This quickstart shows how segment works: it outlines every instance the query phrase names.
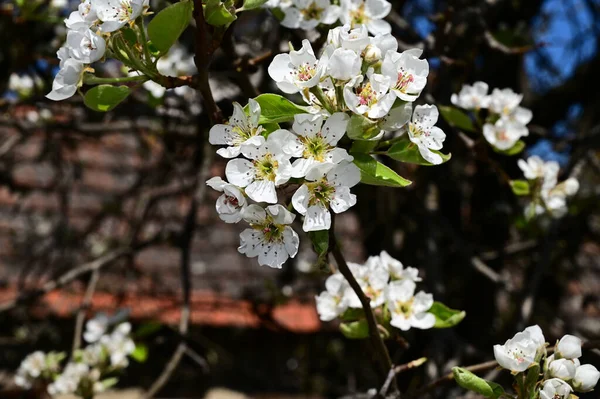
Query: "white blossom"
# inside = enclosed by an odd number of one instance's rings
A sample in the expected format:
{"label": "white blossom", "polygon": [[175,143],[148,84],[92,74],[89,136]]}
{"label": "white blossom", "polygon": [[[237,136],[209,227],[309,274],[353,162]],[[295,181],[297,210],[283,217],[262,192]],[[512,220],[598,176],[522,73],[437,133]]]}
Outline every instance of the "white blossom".
{"label": "white blossom", "polygon": [[238,223],[242,218],[242,214],[247,205],[246,199],[242,191],[237,187],[225,181],[219,177],[213,177],[205,183],[215,190],[224,193],[217,199],[216,206],[216,210],[221,220],[227,223]]}
{"label": "white blossom", "polygon": [[86,364],[69,362],[65,367],[64,371],[50,384],[48,386],[47,390],[50,395],[71,394],[76,392],[82,378],[84,378],[89,372],[89,368]]}
{"label": "white blossom", "polygon": [[560,339],[557,345],[557,351],[561,357],[569,359],[576,359],[582,356],[582,349],[581,347],[582,343],[581,339],[575,336],[567,334]]}
{"label": "white blossom", "polygon": [[567,359],[563,358],[555,360],[554,355],[552,355],[547,358],[548,366],[548,372],[552,377],[559,378],[565,381],[571,380],[575,375],[576,370],[580,365],[579,359]]}
{"label": "white blossom", "polygon": [[143,13],[144,9],[148,4],[148,0],[93,0],[97,15],[102,22],[99,29],[103,32],[113,32],[120,29],[128,23],[132,22]]}
{"label": "white blossom", "polygon": [[135,349],[135,344],[130,337],[131,323],[124,322],[115,327],[114,331],[109,335],[105,335],[101,337],[100,342],[109,354],[110,362],[111,366],[117,368],[124,368],[129,365],[127,357],[132,354]]}
{"label": "white blossom", "polygon": [[391,314],[392,318],[390,324],[406,332],[411,328],[427,329],[432,328],[435,324],[435,316],[427,312],[434,303],[432,295],[421,291],[415,295],[416,284],[413,280],[401,280],[393,281],[387,286],[386,295],[387,306]]}
{"label": "white blossom", "polygon": [[54,79],[51,92],[46,95],[47,98],[56,101],[67,99],[74,95],[79,85],[85,65],[82,63],[73,59],[66,60]]}
{"label": "white blossom", "polygon": [[391,33],[391,28],[390,24],[383,20],[390,12],[392,7],[391,3],[385,0],[341,0],[341,12],[340,19],[343,24],[347,24],[354,28],[360,25],[365,25],[370,33],[374,35],[379,34]]}
{"label": "white blossom", "polygon": [[540,178],[544,179],[548,176],[552,178],[553,177],[555,182],[559,171],[559,167],[558,163],[553,161],[549,162],[545,162],[538,156],[532,156],[525,160],[518,160],[518,164],[519,168],[523,171],[525,178],[529,180],[534,180]]}
{"label": "white blossom", "polygon": [[422,49],[412,49],[399,53],[390,50],[385,54],[383,62],[381,66],[381,73],[389,78],[391,83],[391,92],[402,100],[411,102],[416,100],[427,83],[427,77],[429,73],[429,65],[427,61],[419,59],[422,53]]}
{"label": "white blossom", "polygon": [[434,105],[419,105],[415,107],[412,120],[409,124],[408,133],[410,141],[418,146],[419,152],[424,159],[433,164],[440,164],[444,161],[441,156],[430,150],[441,150],[446,136],[441,129],[435,126],[439,116],[438,108]]}
{"label": "white blossom", "polygon": [[65,24],[68,29],[78,30],[90,28],[97,20],[97,16],[95,8],[92,0],[84,0],[78,5],[78,9],[75,11],[73,11],[65,21]]}
{"label": "white blossom", "polygon": [[465,109],[472,110],[478,110],[482,108],[487,108],[489,105],[491,100],[488,94],[489,87],[487,83],[479,81],[472,85],[464,84],[458,94],[452,94],[451,99],[452,104]]}
{"label": "white blossom", "polygon": [[373,37],[369,37],[370,44],[363,50],[363,57],[365,61],[369,64],[374,64],[382,60],[388,52],[396,52],[398,48],[398,42],[396,38],[388,33],[383,34],[378,34]]}
{"label": "white blossom", "polygon": [[282,149],[287,143],[296,138],[289,131],[281,129],[270,134],[263,145],[253,147],[247,146],[242,149],[243,155],[250,159],[233,159],[227,164],[225,172],[228,181],[238,187],[245,188],[246,195],[251,199],[257,202],[277,203],[276,187],[285,183],[291,178],[292,167],[288,155],[284,153]]}
{"label": "white blossom", "polygon": [[507,116],[513,113],[517,108],[522,100],[523,96],[520,94],[515,93],[512,89],[508,88],[502,89],[495,88],[492,92],[489,99],[489,109],[496,114],[503,115]]}
{"label": "white blossom", "polygon": [[[370,300],[370,307],[376,308],[384,304],[386,299],[386,289],[389,279],[389,274],[387,269],[383,268],[376,257],[369,257],[364,265],[349,262],[348,265],[353,275],[364,293]],[[349,286],[346,292],[346,297],[349,303],[349,307],[354,308],[363,308],[360,300],[354,291]]]}
{"label": "white blossom", "polygon": [[297,51],[293,50],[288,54],[279,54],[275,56],[268,69],[269,76],[276,82],[279,89],[286,93],[292,94],[302,90],[302,89],[314,87],[319,83],[323,70],[323,64],[317,61],[310,43],[307,39],[303,39],[301,49]]}
{"label": "white blossom", "polygon": [[97,314],[94,318],[87,321],[83,335],[84,340],[89,343],[93,343],[98,342],[103,335],[107,332],[109,325],[109,318],[104,314]]}
{"label": "white blossom", "polygon": [[47,368],[47,359],[46,354],[40,351],[35,351],[27,356],[21,363],[15,377],[15,384],[27,389],[31,387],[33,380],[41,376],[41,375]]}
{"label": "white blossom", "polygon": [[345,294],[349,286],[347,282],[341,273],[335,273],[327,278],[325,284],[326,290],[316,297],[316,305],[319,316],[322,321],[331,321],[345,312],[348,307],[348,300]]}
{"label": "white blossom", "polygon": [[265,208],[252,204],[246,208],[243,215],[244,219],[249,223],[251,227],[243,231],[240,235],[240,245],[237,251],[249,257],[258,257],[259,264],[269,266],[273,268],[281,268],[288,258],[292,258],[296,256],[299,245],[299,238],[297,234],[290,226],[295,219],[295,215],[290,212],[281,205],[272,205]]}
{"label": "white blossom", "polygon": [[573,386],[577,391],[582,392],[588,392],[594,389],[600,378],[600,373],[596,367],[590,364],[586,364],[578,367],[576,370],[574,378],[572,382]]}
{"label": "white blossom", "polygon": [[563,381],[557,378],[553,378],[545,381],[543,386],[540,390],[540,399],[569,399],[571,395],[572,389],[570,385]]}
{"label": "white blossom", "polygon": [[338,214],[345,211],[356,204],[356,196],[350,192],[350,189],[360,182],[360,171],[357,166],[352,163],[345,161],[337,165],[325,164],[312,168],[306,176],[306,182],[293,194],[292,203],[297,212],[304,216],[303,231],[311,231],[328,230],[331,226],[331,216],[329,208]]}
{"label": "white blossom", "polygon": [[83,30],[69,30],[67,34],[67,39],[66,43],[69,49],[70,56],[74,59],[85,64],[89,64],[100,60],[104,55],[106,48],[106,43],[103,37],[88,29]]}
{"label": "white blossom", "polygon": [[483,134],[486,140],[492,145],[500,150],[507,150],[513,147],[520,138],[528,135],[528,131],[526,127],[520,124],[512,122],[503,118],[499,118],[495,124],[486,123],[483,127]]}
{"label": "white blossom", "polygon": [[[359,76],[361,70],[362,62],[360,55],[353,50],[340,47],[334,49],[331,47],[325,49],[325,52],[322,57],[326,57],[326,74],[332,78],[342,81],[347,81],[358,76]],[[326,54],[331,51],[331,54]]]}
{"label": "white blossom", "polygon": [[399,261],[390,256],[386,251],[382,251],[379,256],[380,263],[387,269],[392,280],[410,280],[416,282],[423,280],[418,276],[418,269],[411,267],[404,268],[403,264]]}
{"label": "white blossom", "polygon": [[300,28],[306,30],[314,29],[318,24],[333,24],[339,18],[340,12],[340,7],[336,5],[332,5],[330,0],[292,0],[292,5],[281,9],[285,15],[281,23],[285,27],[295,29]]}
{"label": "white blossom", "polygon": [[496,360],[503,368],[508,369],[514,372],[522,372],[529,368],[534,362],[538,351],[544,344],[545,340],[539,326],[535,325],[527,328],[522,332],[517,333],[514,337],[506,341],[504,345],[494,345],[494,355]]}
{"label": "white blossom", "polygon": [[346,104],[355,114],[364,115],[372,119],[382,118],[389,113],[396,99],[395,95],[389,91],[391,86],[391,80],[387,77],[383,75],[374,73],[374,69],[370,68],[367,72],[367,79],[362,75],[355,76],[344,86],[343,96]]}
{"label": "white blossom", "polygon": [[228,124],[217,124],[212,127],[209,132],[209,142],[214,145],[226,145],[229,147],[217,149],[217,153],[225,158],[236,158],[244,148],[259,146],[265,143],[265,139],[261,134],[264,130],[258,123],[261,112],[261,108],[258,102],[250,98],[249,103],[249,107],[250,116],[247,116],[240,104],[236,102],[233,103],[234,110]]}

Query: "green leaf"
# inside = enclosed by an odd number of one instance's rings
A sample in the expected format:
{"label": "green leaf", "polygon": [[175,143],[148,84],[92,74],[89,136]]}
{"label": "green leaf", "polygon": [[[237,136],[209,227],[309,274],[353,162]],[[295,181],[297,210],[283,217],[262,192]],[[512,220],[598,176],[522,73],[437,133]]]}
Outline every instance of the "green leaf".
{"label": "green leaf", "polygon": [[96,86],[87,91],[84,97],[84,102],[86,106],[95,111],[104,112],[110,111],[127,98],[131,91],[127,86],[114,86],[106,84]]}
{"label": "green leaf", "polygon": [[262,126],[267,134],[267,135],[275,131],[280,129],[280,125],[277,123],[266,123],[262,125]]}
{"label": "green leaf", "polygon": [[430,313],[434,315],[436,319],[435,323],[434,328],[447,328],[452,327],[456,325],[462,321],[466,315],[465,311],[456,310],[448,307],[442,303],[436,301],[428,311]]}
{"label": "green leaf", "polygon": [[245,0],[243,4],[243,8],[246,10],[249,10],[261,7],[261,6],[267,2],[267,0]]}
{"label": "green leaf", "polygon": [[351,148],[349,152],[352,153],[368,153],[374,150],[378,144],[378,142],[376,141],[371,141],[357,140],[352,142],[352,144]]}
{"label": "green leaf", "polygon": [[504,394],[504,390],[500,385],[490,381],[485,380],[479,377],[467,370],[459,367],[455,367],[452,369],[454,378],[459,385],[464,388],[480,394],[487,398],[499,399]]}
{"label": "green leaf", "polygon": [[147,360],[148,354],[148,347],[142,344],[136,344],[136,346],[134,350],[130,355],[133,359],[139,363],[143,363]]}
{"label": "green leaf", "polygon": [[285,17],[285,13],[279,8],[271,8],[270,10],[273,15],[278,21],[282,21]]}
{"label": "green leaf", "polygon": [[314,248],[315,252],[320,256],[326,255],[328,251],[329,247],[329,234],[328,230],[322,230],[320,231],[313,231],[308,233]]}
{"label": "green leaf", "polygon": [[511,180],[510,183],[513,193],[518,196],[526,196],[530,194],[530,186],[528,181],[524,180]]}
{"label": "green leaf", "polygon": [[361,115],[353,114],[348,124],[347,130],[347,134],[351,139],[356,140],[367,140],[371,139],[379,134],[381,130],[377,122],[371,120]]}
{"label": "green leaf", "polygon": [[357,321],[348,323],[340,323],[340,330],[345,337],[352,339],[363,339],[369,337],[369,330],[367,322],[365,319]]}
{"label": "green leaf", "polygon": [[[405,138],[393,144],[388,150],[386,154],[393,159],[403,162],[428,166],[434,165],[423,158],[416,144],[412,143],[408,138]],[[442,160],[442,164],[451,159],[451,154],[444,154],[439,151],[431,150],[433,152],[441,156]]]}
{"label": "green leaf", "polygon": [[218,27],[222,26],[226,26],[230,24],[238,18],[235,14],[235,8],[231,11],[226,5],[219,0],[208,0],[204,7],[204,13],[206,21],[210,25]]}
{"label": "green leaf", "polygon": [[340,320],[349,322],[350,321],[354,321],[359,319],[364,318],[364,310],[361,308],[348,308],[345,312],[340,315],[339,318]]}
{"label": "green leaf", "polygon": [[178,39],[183,32],[187,27],[192,17],[193,7],[193,2],[189,0],[185,0],[173,4],[165,8],[161,11],[152,19],[148,25],[148,36],[154,46],[163,54],[167,52],[170,48]]}
{"label": "green leaf", "polygon": [[148,322],[141,325],[140,326],[133,334],[135,338],[142,338],[147,337],[154,334],[162,329],[163,325],[161,323],[155,322]]}
{"label": "green leaf", "polygon": [[114,386],[118,383],[118,378],[114,377],[111,377],[100,381],[105,390],[106,389],[110,388]]}
{"label": "green leaf", "polygon": [[470,117],[465,113],[459,109],[451,106],[438,106],[439,109],[443,117],[447,122],[449,124],[454,127],[471,132],[477,131]]}
{"label": "green leaf", "polygon": [[306,108],[298,105],[279,95],[273,94],[261,94],[254,99],[259,103],[261,110],[261,115],[259,119],[259,124],[288,122],[293,121],[294,115],[299,114],[307,113]]}
{"label": "green leaf", "polygon": [[361,172],[361,182],[365,184],[392,187],[404,187],[410,185],[412,182],[400,176],[393,170],[377,161],[372,157],[370,155],[357,153],[352,155],[355,157],[353,162],[357,165]]}
{"label": "green leaf", "polygon": [[505,150],[501,150],[494,147],[493,148],[495,152],[505,155],[510,156],[518,154],[523,151],[526,145],[524,141],[520,140],[516,142],[514,146],[509,149]]}

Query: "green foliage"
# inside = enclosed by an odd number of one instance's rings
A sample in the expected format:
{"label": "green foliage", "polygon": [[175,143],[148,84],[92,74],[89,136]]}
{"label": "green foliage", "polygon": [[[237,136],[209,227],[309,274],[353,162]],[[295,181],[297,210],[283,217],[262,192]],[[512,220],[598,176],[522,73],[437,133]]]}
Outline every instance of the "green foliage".
{"label": "green foliage", "polygon": [[459,109],[455,107],[449,106],[438,106],[439,109],[442,116],[446,121],[449,124],[454,127],[471,132],[475,132],[476,130],[472,120],[466,113]]}
{"label": "green foliage", "polygon": [[494,151],[501,154],[509,156],[515,155],[521,153],[524,149],[526,145],[524,141],[520,140],[516,142],[514,146],[509,149],[505,150],[501,150],[496,148],[497,147],[493,147]]}
{"label": "green foliage", "polygon": [[298,105],[279,95],[273,94],[261,94],[254,99],[259,103],[261,110],[261,115],[259,121],[260,124],[275,123],[288,122],[293,121],[295,114],[302,114],[307,112],[306,108]]}
{"label": "green foliage", "polygon": [[320,231],[312,231],[308,233],[314,248],[315,252],[320,256],[328,254],[329,244],[329,234],[328,230],[322,230]]}
{"label": "green foliage", "polygon": [[133,335],[136,338],[142,338],[150,336],[154,334],[162,329],[162,324],[157,322],[152,321],[143,324],[137,329]]}
{"label": "green foliage", "polygon": [[347,129],[347,134],[351,139],[356,140],[367,140],[371,139],[379,134],[381,130],[378,125],[378,123],[367,118],[361,115],[353,114],[350,119]]}
{"label": "green foliage", "polygon": [[115,377],[110,377],[112,378],[103,379],[105,380],[100,381],[104,389],[108,389],[114,386],[118,383],[118,379]]}
{"label": "green foliage", "polygon": [[467,370],[459,367],[455,367],[452,369],[454,378],[459,385],[464,388],[480,394],[487,398],[499,399],[505,393],[503,389],[500,385],[490,381],[485,380],[479,377]]}
{"label": "green foliage", "polygon": [[[393,144],[387,152],[386,154],[393,159],[403,162],[428,166],[434,165],[422,157],[416,144],[413,143],[406,137],[401,140]],[[441,156],[444,163],[451,159],[451,154],[444,154],[439,151],[431,150],[433,152]]]}
{"label": "green foliage", "polygon": [[132,359],[133,359],[139,363],[143,363],[147,360],[148,354],[148,349],[146,345],[140,344],[136,344],[135,350],[131,353],[131,355]]}
{"label": "green foliage", "polygon": [[513,193],[518,196],[526,196],[530,194],[530,186],[528,181],[524,180],[511,180],[510,183]]}
{"label": "green foliage", "polygon": [[392,187],[404,187],[410,185],[412,182],[400,176],[393,170],[377,161],[371,156],[367,154],[354,153],[354,162],[361,172],[361,182],[365,184]]}
{"label": "green foliage", "polygon": [[261,7],[261,6],[267,2],[267,0],[245,0],[243,4],[243,8],[246,10],[249,10]]}
{"label": "green foliage", "polygon": [[95,111],[104,112],[110,111],[127,98],[131,91],[127,86],[114,86],[105,84],[96,86],[87,91],[84,97],[84,102],[86,106]]}
{"label": "green foliage", "polygon": [[204,13],[206,21],[209,24],[218,27],[227,26],[237,19],[237,16],[235,14],[235,8],[233,5],[233,1],[230,0],[225,2],[221,2],[220,0],[208,0],[204,6]]}
{"label": "green foliage", "polygon": [[364,320],[360,320],[348,323],[340,323],[340,330],[345,337],[352,339],[363,339],[369,337],[369,330],[368,326],[367,321],[363,319]]}
{"label": "green foliage", "polygon": [[456,310],[448,307],[442,303],[436,301],[428,311],[434,315],[436,320],[435,323],[434,328],[447,328],[452,327],[456,325],[462,321],[466,315],[465,311]]}
{"label": "green foliage", "polygon": [[170,48],[178,39],[183,32],[187,27],[192,17],[193,3],[191,0],[185,0],[173,4],[167,7],[157,14],[150,22],[148,26],[148,35],[154,47],[162,53],[166,53]]}

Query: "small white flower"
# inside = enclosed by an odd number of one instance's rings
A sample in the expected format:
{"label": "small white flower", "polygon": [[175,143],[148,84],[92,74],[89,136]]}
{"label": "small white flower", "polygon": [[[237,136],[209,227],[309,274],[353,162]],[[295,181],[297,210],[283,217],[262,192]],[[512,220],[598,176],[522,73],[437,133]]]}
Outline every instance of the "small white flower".
{"label": "small white flower", "polygon": [[212,127],[209,132],[209,142],[214,145],[228,145],[228,147],[217,150],[217,154],[225,158],[236,158],[244,148],[259,146],[263,144],[265,140],[261,134],[263,131],[263,127],[258,125],[261,112],[261,108],[258,102],[250,98],[249,105],[250,116],[246,115],[241,105],[235,101],[233,104],[234,110],[228,124],[217,124]]}
{"label": "small white flower", "polygon": [[600,378],[600,373],[594,365],[588,364],[579,366],[576,370],[575,375],[572,384],[576,391],[581,392],[588,392],[594,389]]}
{"label": "small white flower", "polygon": [[73,59],[67,59],[64,63],[60,70],[55,77],[53,83],[51,92],[46,95],[47,98],[56,101],[67,99],[74,95],[79,85],[84,68],[84,64]]}
{"label": "small white flower", "polygon": [[274,268],[281,268],[288,258],[292,258],[296,256],[299,245],[299,238],[297,234],[290,226],[295,219],[295,215],[290,212],[280,204],[268,206],[264,209],[257,205],[253,204],[248,206],[244,212],[244,219],[250,224],[251,228],[244,230],[240,235],[240,245],[237,251],[249,257],[258,257],[258,261],[260,265],[265,265]]}
{"label": "small white flower", "polygon": [[563,358],[555,360],[553,355],[547,358],[548,366],[548,371],[552,377],[559,378],[565,381],[569,381],[575,376],[576,368],[580,366],[579,360],[577,359],[572,360]]}
{"label": "small white flower", "polygon": [[483,133],[486,140],[492,145],[500,150],[507,150],[513,147],[520,138],[528,135],[528,131],[525,126],[510,121],[507,119],[501,118],[494,124],[485,123],[483,127]]}
{"label": "small white flower", "polygon": [[323,64],[319,62],[316,57],[309,41],[305,39],[302,42],[302,48],[297,51],[292,50],[289,54],[279,54],[275,56],[268,69],[269,76],[276,82],[279,89],[286,93],[293,94],[305,88],[310,88],[315,86],[319,83],[323,70]]}
{"label": "small white flower", "polygon": [[337,164],[343,161],[352,161],[353,157],[349,155],[345,149],[341,148],[335,147],[345,133],[349,119],[348,115],[344,113],[338,112],[327,118],[323,124],[324,116],[317,114],[301,114],[295,115],[292,130],[296,133],[295,140],[287,142],[282,149],[289,156],[298,158],[292,163],[292,177],[300,178],[305,176],[313,166],[323,163],[328,163]]}
{"label": "small white flower", "polygon": [[358,53],[360,53],[370,44],[370,40],[368,31],[365,25],[361,25],[352,30],[349,25],[344,25],[342,29],[339,32],[340,45],[344,48],[352,50]]}
{"label": "small white flower", "polygon": [[9,90],[17,92],[21,98],[29,97],[33,92],[35,85],[34,79],[28,75],[21,75],[14,73],[12,73],[9,78],[8,87]]}
{"label": "small white flower", "polygon": [[545,381],[542,389],[540,389],[540,399],[569,399],[571,394],[572,388],[565,382],[557,378],[555,378]]}
{"label": "small white flower", "polygon": [[396,38],[390,34],[386,33],[387,34],[378,34],[374,37],[369,38],[370,42],[368,46],[363,50],[363,57],[365,61],[369,64],[373,64],[378,62],[382,60],[388,52],[396,52],[398,48],[398,42]]}
{"label": "small white flower", "polygon": [[[356,279],[365,295],[370,298],[370,307],[376,308],[384,304],[386,299],[386,291],[389,279],[389,273],[380,263],[378,257],[369,257],[365,265],[361,265],[349,262],[348,265],[352,273]],[[362,305],[358,297],[350,286],[346,291],[346,297],[349,303],[349,307],[354,308],[362,308]]]}
{"label": "small white flower", "polygon": [[424,159],[433,164],[440,164],[444,161],[441,156],[430,150],[438,150],[442,149],[443,143],[446,137],[445,133],[439,128],[434,126],[438,119],[439,115],[437,107],[433,105],[420,105],[415,107],[412,120],[409,124],[408,133],[410,141],[418,146],[419,152]]}
{"label": "small white flower", "polygon": [[338,214],[345,211],[356,204],[356,196],[350,192],[350,188],[354,186],[360,182],[360,171],[357,166],[352,163],[345,161],[337,165],[325,164],[313,167],[306,176],[306,182],[293,194],[292,203],[297,212],[305,216],[303,226],[305,232],[311,231],[328,230],[331,225],[331,216],[329,208]]}
{"label": "small white flower", "polygon": [[511,114],[515,111],[522,100],[523,96],[520,94],[515,93],[512,89],[508,88],[502,90],[497,88],[492,91],[489,101],[489,109],[494,113],[507,116]]}
{"label": "small white flower", "polygon": [[[360,55],[351,49],[327,47],[321,59],[326,59],[326,74],[332,78],[342,81],[347,81],[360,75],[362,61]],[[330,51],[331,55],[327,55]]]}
{"label": "small white flower", "polygon": [[421,291],[415,295],[416,284],[413,280],[399,280],[389,283],[386,294],[387,306],[392,316],[391,325],[405,331],[411,328],[427,329],[432,328],[435,324],[435,316],[427,312],[433,304],[433,298],[431,294],[427,294]]}
{"label": "small white flower", "polygon": [[216,205],[216,209],[220,219],[227,223],[238,223],[242,218],[242,214],[247,205],[247,202],[245,196],[239,188],[223,180],[219,177],[213,177],[205,183],[215,190],[223,193],[217,200]]}
{"label": "small white flower", "polygon": [[22,362],[19,368],[24,371],[28,376],[35,378],[39,377],[46,368],[46,353],[39,351],[35,351],[26,357]]}
{"label": "small white flower", "polygon": [[401,105],[392,108],[388,114],[382,118],[380,124],[380,128],[386,131],[396,131],[400,129],[406,125],[411,120],[412,112],[412,103],[408,102]]}
{"label": "small white flower", "polygon": [[69,18],[65,20],[65,24],[68,29],[78,30],[87,29],[91,27],[97,20],[96,12],[92,0],[83,0],[79,5],[77,11],[73,11],[69,16]]}
{"label": "small white flower", "polygon": [[339,17],[340,13],[340,6],[332,5],[330,0],[292,0],[292,6],[286,7],[282,9],[285,15],[281,23],[284,27],[295,29],[300,28],[306,30],[311,30],[321,23],[327,25],[333,24]]}
{"label": "small white flower", "polygon": [[98,35],[90,29],[86,29],[84,30],[69,30],[67,34],[67,40],[66,42],[69,49],[70,56],[74,59],[85,64],[89,64],[100,60],[104,55],[106,48],[106,43],[103,37]]}
{"label": "small white flower", "polygon": [[538,325],[529,327],[522,332],[517,333],[514,337],[506,341],[505,345],[494,345],[494,355],[496,360],[503,368],[508,369],[514,372],[521,372],[526,370],[534,363],[537,352],[544,344],[544,337]]}
{"label": "small white flower", "polygon": [[519,168],[523,171],[525,178],[529,180],[534,180],[540,178],[544,178],[547,176],[557,176],[559,171],[559,167],[558,163],[554,162],[545,162],[538,156],[532,156],[525,160],[518,160],[518,164]]}
{"label": "small white flower", "polygon": [[561,217],[566,213],[567,209],[566,198],[575,194],[579,188],[579,182],[574,178],[570,178],[554,186],[551,184],[556,181],[549,178],[544,181],[541,191],[541,198],[543,199],[546,209],[555,217]]}
{"label": "small white flower", "polygon": [[582,349],[581,347],[582,343],[581,339],[575,336],[567,334],[560,339],[557,345],[557,349],[559,354],[564,358],[571,359],[576,359],[582,356]]}
{"label": "small white flower", "polygon": [[388,33],[392,32],[390,24],[383,20],[390,12],[392,7],[391,3],[385,0],[341,0],[341,12],[340,19],[343,24],[347,24],[354,28],[361,25],[365,25],[370,33],[374,35]]}
{"label": "small white flower", "polygon": [[391,80],[387,77],[383,75],[374,73],[373,67],[367,71],[367,80],[365,80],[364,75],[359,75],[350,80],[345,86],[343,91],[343,95],[346,105],[354,112],[360,115],[365,115],[372,119],[382,118],[389,113],[393,106],[396,98],[394,94],[390,92]]}
{"label": "small white flower", "polygon": [[471,85],[465,84],[463,86],[458,94],[452,94],[451,99],[452,104],[465,109],[471,110],[478,110],[482,108],[487,108],[489,105],[491,100],[488,94],[489,87],[487,83],[479,81]]}
{"label": "small white flower", "polygon": [[131,324],[126,322],[118,325],[110,335],[105,335],[101,337],[100,342],[103,346],[109,355],[111,366],[117,368],[123,368],[127,367],[129,363],[127,357],[133,353],[135,349],[135,344],[129,336],[131,329]]}
{"label": "small white flower", "polygon": [[135,21],[135,19],[141,15],[147,5],[147,0],[94,0],[95,9],[98,17],[102,22],[99,29],[104,32],[113,32],[120,29],[128,23]]}
{"label": "small white flower", "polygon": [[235,186],[245,188],[245,192],[248,197],[257,202],[277,203],[276,187],[285,183],[291,178],[292,168],[289,158],[281,149],[290,141],[295,140],[295,136],[286,130],[280,129],[270,134],[265,143],[257,147],[246,146],[242,149],[243,155],[252,160],[242,159],[233,159],[227,164],[225,172],[228,181]]}
{"label": "small white flower", "polygon": [[411,267],[404,268],[403,264],[399,261],[390,256],[386,251],[381,251],[379,258],[381,263],[383,267],[387,269],[392,280],[404,280],[404,279],[413,281],[418,282],[422,280],[418,275],[418,269]]}
{"label": "small white flower", "polygon": [[71,394],[76,392],[80,382],[89,372],[89,367],[82,363],[71,363],[66,364],[64,371],[57,377],[53,383],[49,384],[47,390],[50,395]]}
{"label": "small white flower", "polygon": [[381,69],[381,73],[389,78],[391,83],[391,92],[402,100],[412,102],[416,100],[427,83],[427,77],[429,73],[429,66],[427,61],[418,58],[422,53],[422,49],[411,49],[400,53],[389,51],[385,54]]}
{"label": "small white flower", "polygon": [[94,343],[100,340],[101,337],[107,332],[109,325],[109,321],[108,317],[104,314],[101,313],[96,315],[93,319],[88,320],[85,327],[86,329],[83,335],[84,340],[89,343]]}
{"label": "small white flower", "polygon": [[348,301],[344,294],[349,287],[347,282],[341,273],[335,273],[327,278],[325,284],[326,290],[316,297],[316,305],[319,316],[322,321],[331,321],[346,311],[348,307]]}

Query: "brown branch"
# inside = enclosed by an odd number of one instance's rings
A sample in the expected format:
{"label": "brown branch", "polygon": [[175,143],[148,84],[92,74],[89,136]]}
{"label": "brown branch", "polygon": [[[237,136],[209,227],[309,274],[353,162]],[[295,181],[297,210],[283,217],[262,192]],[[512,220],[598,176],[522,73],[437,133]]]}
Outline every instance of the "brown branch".
{"label": "brown branch", "polygon": [[427,358],[423,357],[412,361],[408,363],[396,366],[389,371],[387,378],[384,384],[380,390],[378,394],[382,397],[386,397],[388,391],[391,383],[394,377],[398,374],[406,371],[413,368],[419,367],[424,364],[427,360]]}
{"label": "brown branch", "polygon": [[84,322],[85,322],[86,312],[91,303],[99,278],[100,273],[99,269],[95,269],[92,273],[84,296],[81,302],[76,318],[76,322],[71,356],[73,356],[74,352],[80,348]]}

